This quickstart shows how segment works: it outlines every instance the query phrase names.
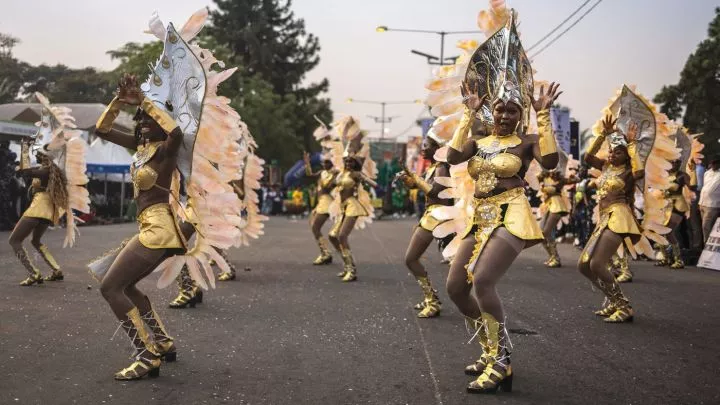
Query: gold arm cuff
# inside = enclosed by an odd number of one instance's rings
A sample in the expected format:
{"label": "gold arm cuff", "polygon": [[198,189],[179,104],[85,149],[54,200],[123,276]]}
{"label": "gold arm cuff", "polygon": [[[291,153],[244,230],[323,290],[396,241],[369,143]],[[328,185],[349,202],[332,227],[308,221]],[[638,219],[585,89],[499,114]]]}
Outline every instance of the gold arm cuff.
{"label": "gold arm cuff", "polygon": [[550,111],[547,109],[537,112],[537,120],[539,141],[538,139],[541,156],[546,156],[557,152],[557,147],[550,120]]}
{"label": "gold arm cuff", "polygon": [[421,178],[417,174],[413,173],[412,176],[414,182],[417,188],[421,190],[427,195],[430,191],[432,189],[432,185]]}
{"label": "gold arm cuff", "polygon": [[313,174],[311,169],[310,165],[306,164],[304,165],[305,171],[306,176],[311,176]]}
{"label": "gold arm cuff", "polygon": [[606,138],[605,134],[595,137],[590,145],[586,151],[586,154],[589,155],[593,156],[597,153],[604,142]]}
{"label": "gold arm cuff", "polygon": [[112,128],[114,122],[118,116],[120,111],[119,100],[116,96],[107,107],[96,123],[96,130],[101,133],[108,133]]}
{"label": "gold arm cuff", "polygon": [[628,145],[627,149],[630,157],[631,168],[633,173],[644,170],[644,162],[642,162],[640,158],[637,154],[637,145],[634,143]]}
{"label": "gold arm cuff", "polygon": [[693,186],[697,186],[697,175],[695,170],[693,169],[688,171],[690,172],[688,173],[689,177],[689,183],[688,185],[692,187]]}
{"label": "gold arm cuff", "polygon": [[170,115],[166,112],[159,108],[149,99],[145,97],[140,105],[141,109],[151,116],[166,133],[169,134],[179,126]]}
{"label": "gold arm cuff", "polygon": [[465,142],[467,138],[468,131],[472,128],[473,118],[473,112],[469,108],[465,107],[463,115],[457,128],[451,140],[448,145],[451,148],[457,151],[462,151]]}

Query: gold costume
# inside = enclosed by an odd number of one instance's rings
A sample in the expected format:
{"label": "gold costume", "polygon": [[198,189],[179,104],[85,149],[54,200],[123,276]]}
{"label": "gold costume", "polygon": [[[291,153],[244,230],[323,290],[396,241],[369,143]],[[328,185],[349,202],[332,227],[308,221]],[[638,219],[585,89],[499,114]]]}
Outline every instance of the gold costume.
{"label": "gold costume", "polygon": [[419,222],[419,226],[423,229],[431,232],[435,230],[435,228],[446,221],[438,219],[431,213],[435,208],[445,206],[441,204],[428,204],[428,198],[427,193],[429,193],[432,188],[432,181],[438,164],[434,163],[429,167],[424,176],[424,180],[419,178],[416,174],[413,174],[415,184],[417,188],[422,189],[425,194],[425,210]]}
{"label": "gold costume", "polygon": [[65,212],[60,208],[55,206],[50,196],[49,192],[43,191],[41,192],[36,192],[33,197],[31,204],[25,211],[22,216],[23,217],[46,219],[57,225],[61,216]]}
{"label": "gold costume", "polygon": [[473,216],[472,221],[460,236],[464,239],[473,232],[476,243],[471,257],[466,267],[468,274],[468,283],[472,283],[472,272],[474,268],[474,264],[480,256],[483,249],[495,229],[502,226],[506,228],[511,234],[525,241],[534,241],[538,242],[544,239],[541,229],[534,217],[529,203],[526,197],[524,188],[518,187],[487,198],[473,198]]}
{"label": "gold costume", "polygon": [[541,190],[544,196],[543,204],[547,207],[547,212],[564,215],[569,213],[570,209],[566,201],[560,193],[563,185],[559,182],[547,176],[542,182],[542,186]]}
{"label": "gold costume", "polygon": [[[317,214],[329,214],[329,210],[333,200],[330,194],[332,190],[334,181],[336,176],[336,172],[329,170],[323,170],[319,173],[319,177],[317,183],[318,201],[314,211]],[[306,173],[311,174],[309,167],[306,167]]]}
{"label": "gold costume", "polygon": [[445,205],[437,204],[432,204],[434,205],[427,206],[424,213],[419,222],[419,226],[423,229],[431,232],[435,230],[435,228],[441,224],[446,221],[435,218],[432,213],[432,210],[438,207],[442,207]]}
{"label": "gold costume", "polygon": [[670,175],[669,180],[671,184],[670,188],[665,193],[666,204],[664,211],[664,224],[666,227],[669,223],[673,213],[677,213],[683,216],[687,214],[690,209],[686,200],[683,194],[683,189],[677,182],[677,175]]}
{"label": "gold costume", "polygon": [[318,197],[318,202],[314,210],[316,214],[329,214],[330,205],[332,204],[333,198],[328,194],[320,194]]}
{"label": "gold costume", "polygon": [[186,249],[186,246],[183,244],[178,225],[168,203],[161,203],[152,205],[141,212],[138,217],[139,231],[139,241],[146,247],[152,249]]}

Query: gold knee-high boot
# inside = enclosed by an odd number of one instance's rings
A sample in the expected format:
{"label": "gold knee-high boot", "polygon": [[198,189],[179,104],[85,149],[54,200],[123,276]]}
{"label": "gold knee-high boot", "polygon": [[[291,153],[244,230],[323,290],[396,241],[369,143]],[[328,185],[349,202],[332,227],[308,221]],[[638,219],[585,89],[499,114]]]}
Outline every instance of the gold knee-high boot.
{"label": "gold knee-high boot", "polygon": [[423,300],[422,304],[423,306],[417,316],[420,318],[430,318],[438,316],[441,310],[441,303],[437,295],[437,291],[433,288],[427,276],[425,277],[418,277],[417,280],[423,293]]}
{"label": "gold knee-high boot", "polygon": [[488,357],[489,351],[488,341],[486,331],[481,319],[477,319],[466,318],[466,327],[468,323],[472,325],[474,332],[473,338],[477,337],[479,343],[483,352],[478,359],[472,364],[465,367],[465,375],[477,376],[482,375],[489,361]]}
{"label": "gold knee-high boot", "polygon": [[561,263],[559,255],[557,248],[557,242],[553,241],[546,242],[550,253],[550,259],[546,262],[547,267],[553,268],[557,268],[561,267]]}
{"label": "gold knee-high boot", "polygon": [[21,286],[31,286],[34,284],[43,284],[43,278],[40,272],[28,256],[27,252],[23,246],[15,252],[18,259],[28,272],[31,275],[20,283]]}
{"label": "gold knee-high boot", "polygon": [[618,257],[617,268],[619,272],[616,279],[619,283],[623,283],[632,282],[633,276],[629,268],[629,261],[627,253],[622,257]]}
{"label": "gold knee-high boot", "polygon": [[64,276],[58,263],[52,255],[46,245],[42,244],[37,247],[38,251],[46,263],[51,269],[52,271],[50,275],[44,278],[45,281],[60,281],[64,280]]}
{"label": "gold knee-high boot", "polygon": [[673,269],[683,269],[684,267],[684,263],[682,259],[681,250],[679,246],[680,245],[676,243],[671,245],[672,253],[672,263],[670,264],[670,268]]}
{"label": "gold knee-high boot", "polygon": [[320,254],[313,262],[314,265],[324,265],[332,263],[332,255],[328,247],[327,241],[322,236],[316,240],[320,251]]}
{"label": "gold knee-high boot", "polygon": [[511,392],[513,375],[510,363],[510,354],[508,346],[508,339],[504,322],[497,321],[493,316],[488,313],[483,313],[480,319],[486,332],[488,349],[487,355],[487,363],[481,375],[467,386],[468,393],[495,393],[499,388],[506,392]]}
{"label": "gold knee-high boot", "polygon": [[194,280],[193,281],[186,266],[184,266],[176,280],[178,285],[179,291],[178,295],[174,300],[170,302],[169,307],[176,309],[182,309],[188,307],[194,308],[197,303],[202,303],[203,296],[203,292]]}
{"label": "gold knee-high boot", "polygon": [[177,354],[173,338],[168,333],[162,321],[147,298],[147,296],[146,299],[151,309],[146,313],[142,315],[142,319],[148,326],[153,335],[152,339],[154,342],[162,359],[168,362],[172,362],[176,360]]}
{"label": "gold knee-high boot", "polygon": [[623,293],[619,284],[615,279],[610,283],[606,283],[599,279],[598,278],[597,284],[606,297],[606,303],[602,311],[609,314],[604,320],[609,323],[616,323],[631,322],[634,317],[634,312],[627,297]]}
{"label": "gold knee-high boot", "polygon": [[139,379],[145,376],[155,377],[159,376],[160,367],[161,363],[160,354],[155,345],[150,338],[138,309],[134,306],[127,314],[127,319],[121,322],[121,326],[129,337],[135,350],[134,357],[135,361],[129,366],[117,372],[114,377],[117,380],[134,380]]}
{"label": "gold knee-high boot", "polygon": [[230,268],[230,272],[221,272],[218,277],[218,281],[231,281],[236,279],[236,268],[231,262],[227,253],[223,250],[217,250],[218,252],[223,258]]}
{"label": "gold knee-high boot", "polygon": [[342,248],[342,254],[344,265],[344,272],[342,276],[342,282],[351,282],[357,280],[357,271],[356,267],[352,253],[349,248]]}
{"label": "gold knee-high boot", "polygon": [[656,261],[654,265],[659,267],[663,267],[669,265],[670,261],[668,257],[669,253],[668,252],[668,245],[660,245],[658,249],[659,253],[659,259]]}

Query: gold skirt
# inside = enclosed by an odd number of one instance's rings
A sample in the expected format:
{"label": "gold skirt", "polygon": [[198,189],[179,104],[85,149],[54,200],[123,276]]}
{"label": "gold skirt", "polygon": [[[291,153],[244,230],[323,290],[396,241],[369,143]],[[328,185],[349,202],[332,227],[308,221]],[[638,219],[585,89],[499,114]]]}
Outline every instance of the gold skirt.
{"label": "gold skirt", "polygon": [[181,238],[178,225],[168,203],[159,203],[146,208],[138,215],[139,233],[139,240],[143,246],[152,249],[187,249]]}
{"label": "gold skirt", "polygon": [[[471,258],[465,267],[468,274],[468,283],[472,283],[474,267],[492,233],[499,227],[504,227],[513,235],[522,240],[539,242],[544,239],[542,232],[533,214],[523,187],[518,187],[488,198],[475,198],[473,202],[474,212],[472,221],[461,235],[463,239],[473,232],[476,241]],[[528,247],[535,243],[526,243],[525,247]]]}
{"label": "gold skirt", "polygon": [[57,224],[63,212],[60,208],[56,209],[48,192],[36,192],[34,195],[30,205],[22,215],[24,217],[45,219],[50,221],[54,224]]}
{"label": "gold skirt", "polygon": [[318,198],[318,202],[314,210],[315,214],[329,214],[330,205],[332,204],[333,198],[328,194],[320,194]]}
{"label": "gold skirt", "polygon": [[360,202],[356,197],[349,197],[343,202],[342,207],[342,216],[355,217],[364,216],[368,216],[368,212],[366,210]]}
{"label": "gold skirt", "polygon": [[624,239],[626,244],[635,244],[641,240],[642,232],[638,223],[629,206],[625,203],[615,203],[600,211],[600,216],[597,224],[581,255],[582,262],[588,262],[603,231],[607,229],[619,235]]}
{"label": "gold skirt", "polygon": [[422,217],[419,222],[419,227],[423,229],[431,232],[435,230],[436,227],[445,222],[434,217],[431,212],[435,208],[444,206],[440,204],[434,204],[427,207],[426,208],[424,213]]}
{"label": "gold skirt", "polygon": [[689,207],[686,200],[682,194],[675,194],[667,197],[667,205],[664,210],[664,218],[665,220],[664,225],[667,226],[673,213],[677,213],[683,217],[689,211]]}
{"label": "gold skirt", "polygon": [[569,214],[570,210],[566,203],[565,199],[560,195],[553,195],[548,198],[545,203],[547,206],[549,213],[564,214]]}

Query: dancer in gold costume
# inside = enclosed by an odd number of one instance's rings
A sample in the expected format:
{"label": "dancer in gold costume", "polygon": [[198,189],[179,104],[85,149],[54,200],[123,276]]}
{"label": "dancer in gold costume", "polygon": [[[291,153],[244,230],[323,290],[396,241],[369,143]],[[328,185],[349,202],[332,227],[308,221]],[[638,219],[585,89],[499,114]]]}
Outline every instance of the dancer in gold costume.
{"label": "dancer in gold costume", "polygon": [[[450,141],[447,156],[448,163],[459,166],[451,168],[452,186],[456,206],[434,208],[438,218],[451,218],[435,231],[435,235],[441,237],[454,231],[458,234],[444,251],[444,255],[453,257],[447,282],[447,291],[452,300],[474,328],[482,348],[481,358],[464,369],[467,375],[479,376],[466,387],[469,393],[493,393],[500,389],[511,392],[514,374],[510,362],[510,343],[506,328],[505,314],[496,286],[522,250],[542,241],[543,236],[526,197],[524,176],[532,160],[536,160],[543,169],[554,169],[558,162],[557,147],[550,123],[549,110],[560,94],[558,84],[552,83],[546,90],[541,86],[538,98],[533,97],[534,85],[530,63],[521,45],[516,26],[517,13],[502,6],[490,11],[495,25],[488,38],[468,59],[460,58],[468,67],[454,66],[455,75],[440,79],[435,87],[441,89],[463,80],[462,93],[465,106],[460,110],[461,118]],[[493,129],[489,136],[477,140],[469,138],[472,125],[477,118]],[[538,135],[526,134],[532,109],[537,113]],[[462,169],[467,161],[467,170]]]}
{"label": "dancer in gold costume", "polygon": [[365,134],[360,130],[358,122],[353,117],[346,117],[339,122],[336,127],[346,145],[343,155],[343,169],[335,179],[334,200],[333,204],[339,207],[339,213],[336,218],[335,223],[329,234],[330,241],[341,255],[344,263],[343,271],[337,274],[345,282],[351,282],[357,280],[357,268],[349,244],[349,236],[353,229],[357,228],[362,229],[374,216],[374,209],[371,203],[369,195],[364,186],[373,187],[377,185],[374,180],[377,170],[369,155],[369,146],[365,139]]}
{"label": "dancer in gold costume", "polygon": [[554,234],[558,224],[563,217],[569,215],[570,209],[566,196],[563,195],[563,186],[577,183],[580,180],[573,176],[567,177],[564,176],[564,165],[560,164],[562,170],[557,169],[546,171],[542,171],[538,176],[542,202],[541,209],[544,213],[541,223],[543,234],[545,239],[543,245],[549,256],[548,260],[544,264],[548,267],[553,268],[557,268],[562,266],[555,239]]}
{"label": "dancer in gold costume", "polygon": [[679,127],[674,137],[677,146],[681,151],[681,158],[672,162],[669,179],[671,185],[665,192],[665,218],[664,225],[672,230],[667,235],[669,246],[660,246],[661,256],[655,266],[668,266],[672,269],[683,269],[685,264],[682,259],[680,247],[675,232],[682,222],[683,217],[690,217],[690,200],[697,186],[697,178],[695,170],[695,161],[701,161],[702,157],[700,153],[702,146],[696,139],[688,134],[683,128]]}
{"label": "dancer in gold costume", "polygon": [[[646,237],[659,241],[666,240],[655,232],[667,233],[669,229],[663,228],[661,222],[662,212],[658,207],[663,203],[657,201],[652,190],[662,190],[668,188],[667,173],[663,167],[668,157],[677,157],[677,151],[670,142],[667,118],[657,112],[651,104],[625,85],[617,97],[605,111],[605,118],[594,127],[595,138],[585,154],[585,163],[602,172],[596,182],[599,214],[597,225],[581,255],[578,265],[579,271],[604,293],[606,298],[602,308],[596,314],[605,318],[605,322],[614,323],[631,322],[634,316],[634,311],[618,282],[608,268],[612,257],[624,244],[632,255],[636,250],[649,255],[652,250]],[[642,226],[637,222],[633,209],[636,186],[644,191],[644,214]],[[606,160],[597,156],[607,139]]]}
{"label": "dancer in gold costume", "polygon": [[315,138],[320,142],[323,149],[321,157],[322,163],[322,169],[317,172],[313,172],[310,164],[310,155],[305,152],[303,157],[306,176],[312,178],[317,179],[317,203],[310,217],[310,223],[312,232],[320,251],[319,255],[313,262],[314,265],[324,265],[332,263],[332,256],[327,242],[322,233],[322,228],[325,223],[330,217],[330,211],[333,201],[332,192],[335,185],[335,180],[339,172],[335,167],[333,160],[337,160],[340,155],[338,149],[342,152],[342,142],[337,139],[333,139],[333,132],[329,130],[322,122],[321,126],[316,129],[314,133]]}
{"label": "dancer in gold costume", "polygon": [[[237,238],[241,202],[228,183],[238,178],[237,164],[238,142],[241,136],[241,121],[227,99],[217,95],[217,86],[233,73],[235,69],[218,72],[212,69],[216,61],[210,51],[187,43],[199,33],[207,18],[207,8],[195,13],[178,33],[171,23],[165,27],[156,15],[149,21],[150,32],[164,42],[164,49],[148,80],[140,87],[135,77],[127,74],[121,78],[117,95],[97,122],[96,136],[135,151],[131,171],[138,211],[139,233],[115,250],[101,257],[89,265],[92,274],[101,281],[100,290],[135,348],[133,363],[114,374],[116,380],[131,380],[158,376],[162,359],[173,362],[177,355],[175,344],[146,295],[137,288],[137,283],[154,271],[162,272],[157,286],[164,287],[175,281],[183,266],[187,266],[191,277],[203,287],[214,286],[214,276],[208,260],[214,259],[222,269],[228,266],[215,249],[227,249]],[[125,134],[112,128],[122,106],[132,106],[137,109],[135,135]],[[180,229],[181,224],[191,224],[196,230],[195,243],[190,245]],[[190,200],[195,218],[189,218],[185,199]]]}
{"label": "dancer in gold costume", "polygon": [[[38,132],[32,141],[32,147],[29,142],[22,145],[19,174],[32,179],[31,188],[33,195],[31,204],[24,213],[10,235],[9,242],[19,260],[30,275],[19,284],[23,286],[30,286],[48,281],[60,281],[65,278],[60,266],[41,239],[50,225],[58,225],[62,216],[66,216],[66,229],[65,246],[73,246],[76,236],[76,223],[78,219],[74,217],[73,210],[89,213],[89,195],[85,187],[87,183],[85,157],[86,145],[75,125],[70,109],[51,105],[41,93],[34,93],[41,105],[42,116]],[[51,269],[51,274],[44,278],[23,247],[23,241],[32,234],[31,243]],[[30,168],[30,148],[34,152],[38,166]]]}

